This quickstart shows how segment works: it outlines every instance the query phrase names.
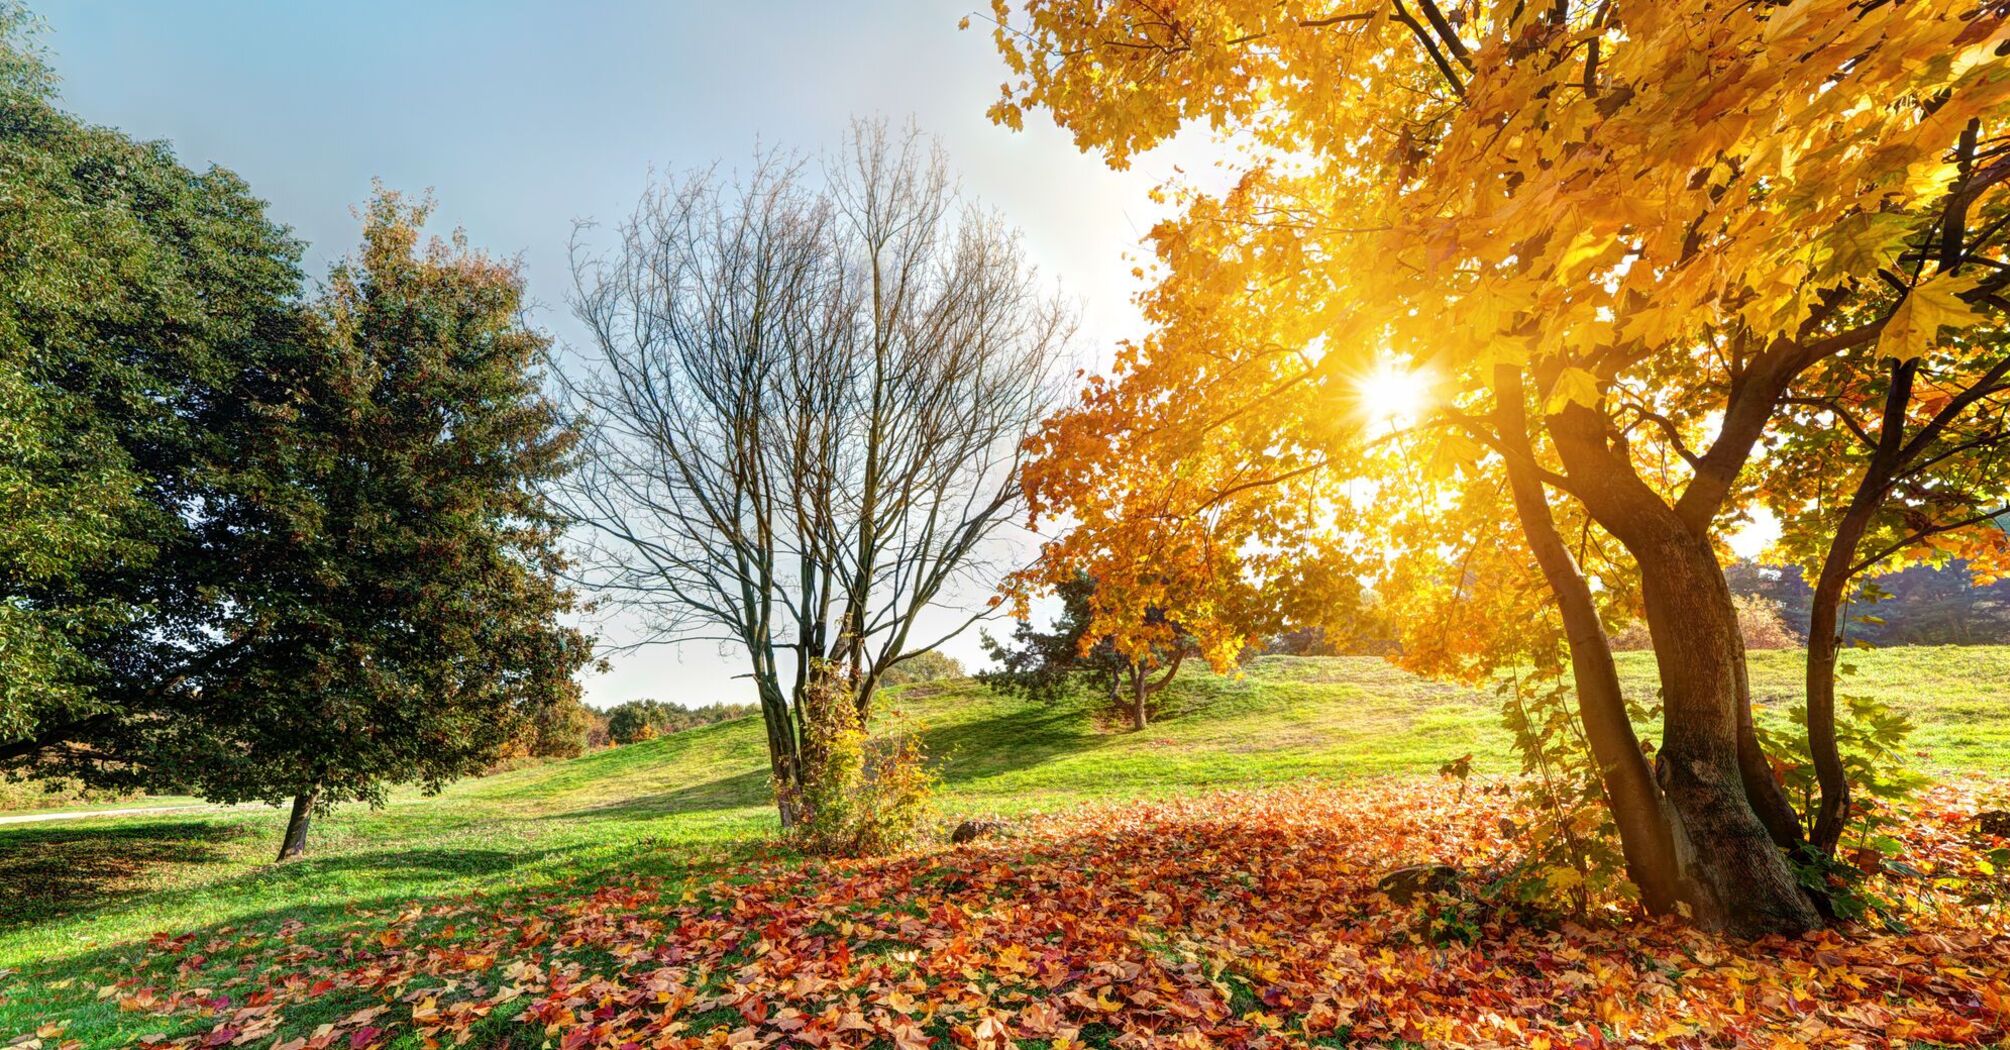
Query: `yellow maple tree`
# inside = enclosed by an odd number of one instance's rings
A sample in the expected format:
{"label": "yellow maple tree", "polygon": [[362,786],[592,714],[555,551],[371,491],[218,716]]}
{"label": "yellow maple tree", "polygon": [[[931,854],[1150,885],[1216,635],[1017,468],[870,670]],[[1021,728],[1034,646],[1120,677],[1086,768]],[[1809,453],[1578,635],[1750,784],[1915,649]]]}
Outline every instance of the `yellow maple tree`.
{"label": "yellow maple tree", "polygon": [[[1192,124],[1236,141],[1247,170],[1226,194],[1169,189],[1179,215],[1152,232],[1156,282],[1142,300],[1151,328],[1035,440],[1043,460],[1026,477],[1038,511],[1078,526],[1049,545],[1043,572],[1089,572],[1112,590],[1098,629],[1120,639],[1142,618],[1125,594],[1171,606],[1218,658],[1239,640],[1227,594],[1278,594],[1306,606],[1346,562],[1394,579],[1436,577],[1445,594],[1470,592],[1444,526],[1512,521],[1526,560],[1502,571],[1541,581],[1567,647],[1581,721],[1644,903],[1738,933],[1798,932],[1822,921],[1785,859],[1801,833],[1754,734],[1742,647],[1721,566],[1725,528],[1746,512],[1763,472],[1752,460],[1796,383],[1835,359],[1915,359],[1997,312],[2006,279],[2001,222],[1974,221],[2001,208],[2010,31],[2002,3],[1867,0],[1576,2],[1390,0],[994,0],[994,40],[1011,74],[991,115],[1013,128],[1040,110],[1117,166]],[[1637,601],[1654,637],[1664,706],[1661,742],[1650,764],[1620,698],[1604,622],[1621,598]],[[1432,407],[1399,435],[1384,435],[1348,396],[1389,360],[1431,376]],[[1529,625],[1512,619],[1466,632],[1479,650]]]}

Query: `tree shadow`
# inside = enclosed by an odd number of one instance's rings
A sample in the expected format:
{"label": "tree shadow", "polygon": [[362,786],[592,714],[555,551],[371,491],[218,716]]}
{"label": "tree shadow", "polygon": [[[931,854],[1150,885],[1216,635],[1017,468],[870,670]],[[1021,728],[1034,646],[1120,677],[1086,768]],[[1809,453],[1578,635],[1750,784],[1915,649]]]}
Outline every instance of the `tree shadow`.
{"label": "tree shadow", "polygon": [[256,871],[268,883],[320,883],[336,876],[419,885],[464,876],[488,875],[537,864],[564,849],[560,847],[541,850],[510,850],[490,848],[405,848],[343,853],[325,857],[309,856]]}
{"label": "tree shadow", "polygon": [[0,829],[0,932],[56,918],[148,891],[144,877],[165,867],[216,862],[229,855],[223,844],[257,833],[257,829],[235,822],[180,820],[108,827],[27,825]]}
{"label": "tree shadow", "polygon": [[585,807],[554,815],[552,819],[594,819],[610,817],[650,817],[734,809],[766,804],[771,801],[769,770],[763,765],[744,772],[669,791],[631,797]]}

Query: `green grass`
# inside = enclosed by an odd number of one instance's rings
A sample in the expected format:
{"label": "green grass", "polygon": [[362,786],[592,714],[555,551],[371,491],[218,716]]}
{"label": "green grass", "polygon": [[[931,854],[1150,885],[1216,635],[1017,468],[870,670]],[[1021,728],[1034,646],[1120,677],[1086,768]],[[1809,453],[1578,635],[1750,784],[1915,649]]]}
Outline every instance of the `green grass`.
{"label": "green grass", "polygon": [[[201,811],[0,826],[0,971],[19,971],[0,980],[0,1043],[49,1016],[66,1016],[86,1046],[111,1045],[161,1028],[161,1020],[50,986],[71,973],[115,969],[139,958],[138,948],[154,931],[258,933],[295,919],[312,929],[352,922],[357,914],[473,894],[496,900],[635,874],[685,877],[759,850],[774,830],[760,725],[751,718],[455,785],[435,798],[401,793],[382,809],[348,806],[315,824],[308,859],[271,864],[284,819],[276,809]],[[943,819],[1054,809],[1080,800],[1300,779],[1431,772],[1447,760],[1470,752],[1483,772],[1515,769],[1494,696],[1412,678],[1373,658],[1267,658],[1232,678],[1187,673],[1167,691],[1158,724],[1139,734],[1103,720],[1086,698],[1046,707],[994,696],[972,683],[914,687],[890,700],[941,764]],[[1925,764],[1940,770],[2001,770],[2010,749],[2010,649],[1893,649],[1855,655],[1843,692],[1878,695],[1912,714]],[[1755,653],[1751,679],[1761,705],[1782,708],[1799,694],[1799,652]],[[1629,689],[1652,695],[1651,655],[1627,653],[1621,665]]]}

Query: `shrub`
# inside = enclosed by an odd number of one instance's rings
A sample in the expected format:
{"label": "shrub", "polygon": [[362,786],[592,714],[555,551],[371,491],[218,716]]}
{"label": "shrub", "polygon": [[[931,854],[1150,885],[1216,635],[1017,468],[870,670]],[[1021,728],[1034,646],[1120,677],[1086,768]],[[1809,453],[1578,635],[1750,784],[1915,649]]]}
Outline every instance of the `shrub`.
{"label": "shrub", "polygon": [[618,744],[627,744],[654,737],[656,727],[668,719],[667,705],[655,700],[643,699],[622,703],[608,711],[608,730],[611,740]]}
{"label": "shrub", "polygon": [[588,745],[588,735],[595,716],[576,696],[568,696],[556,703],[540,710],[531,717],[527,734],[527,751],[530,756],[542,758],[572,758],[583,754]]}
{"label": "shrub", "polygon": [[866,731],[850,688],[836,675],[820,667],[805,693],[803,769],[795,799],[783,798],[783,809],[797,814],[793,833],[805,850],[821,856],[856,857],[889,854],[915,842],[926,823],[937,777],[928,769],[917,738],[911,732],[874,740]]}
{"label": "shrub", "polygon": [[1753,650],[1799,648],[1803,640],[1784,620],[1781,603],[1771,599],[1756,595],[1738,594],[1732,597],[1737,610],[1739,625],[1746,649]]}

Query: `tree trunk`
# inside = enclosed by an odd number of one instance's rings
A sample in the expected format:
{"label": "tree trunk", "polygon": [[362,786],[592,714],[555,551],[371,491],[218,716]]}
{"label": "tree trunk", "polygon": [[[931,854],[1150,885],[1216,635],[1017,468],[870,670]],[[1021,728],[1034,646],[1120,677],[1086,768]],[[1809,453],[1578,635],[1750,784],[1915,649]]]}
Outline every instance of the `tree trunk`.
{"label": "tree trunk", "polygon": [[[1835,706],[1835,675],[1841,641],[1839,609],[1852,576],[1857,549],[1906,458],[1906,419],[1919,361],[1893,361],[1890,382],[1886,391],[1878,444],[1832,537],[1815,585],[1810,607],[1805,684],[1808,743],[1820,790],[1811,843],[1822,855],[1833,856],[1847,820],[1850,804],[1850,787],[1838,746]],[[1972,147],[1972,138],[1965,132],[1963,142]]]}
{"label": "tree trunk", "polygon": [[1686,895],[1660,791],[1626,710],[1610,645],[1591,588],[1558,530],[1528,443],[1524,391],[1518,369],[1497,369],[1498,431],[1509,447],[1506,467],[1515,508],[1524,537],[1562,614],[1570,655],[1579,712],[1619,833],[1628,875],[1640,892],[1643,905],[1653,914],[1671,913]]}
{"label": "tree trunk", "polygon": [[1522,530],[1562,614],[1569,648],[1578,709],[1620,836],[1628,876],[1640,891],[1643,906],[1652,914],[1670,914],[1685,895],[1673,840],[1663,812],[1661,793],[1628,716],[1610,645],[1589,586],[1558,531],[1538,479],[1512,463],[1508,471]]}
{"label": "tree trunk", "polygon": [[1738,757],[1741,781],[1753,809],[1776,846],[1793,853],[1805,845],[1800,816],[1786,796],[1784,788],[1758,740],[1753,715],[1746,653],[1733,605],[1732,620],[1737,647],[1736,660]]}
{"label": "tree trunk", "polygon": [[1132,697],[1130,708],[1130,713],[1134,731],[1142,731],[1148,727],[1148,716],[1147,699],[1148,695],[1147,676],[1142,666],[1133,664],[1131,671]]}
{"label": "tree trunk", "polygon": [[1675,527],[1631,549],[1642,571],[1643,596],[1663,691],[1664,737],[1655,772],[1679,825],[1673,829],[1678,853],[1693,894],[1690,903],[1701,926],[1751,938],[1770,933],[1798,934],[1822,923],[1748,795],[1743,754],[1743,649],[1730,592],[1709,541]]}
{"label": "tree trunk", "polygon": [[307,836],[313,813],[321,788],[317,785],[294,797],[288,823],[277,858],[280,862],[304,855],[307,848]]}
{"label": "tree trunk", "polygon": [[1835,678],[1842,638],[1839,611],[1850,579],[1852,558],[1882,495],[1871,496],[1862,487],[1837,526],[1811,598],[1805,674],[1806,720],[1809,749],[1820,791],[1810,844],[1823,855],[1833,856],[1847,821],[1851,803],[1850,787],[1837,739]]}
{"label": "tree trunk", "polygon": [[759,699],[768,740],[772,785],[782,829],[786,831],[796,827],[800,817],[799,797],[803,759],[796,722],[786,698],[782,696],[778,687],[771,687],[768,679],[762,677]]}

